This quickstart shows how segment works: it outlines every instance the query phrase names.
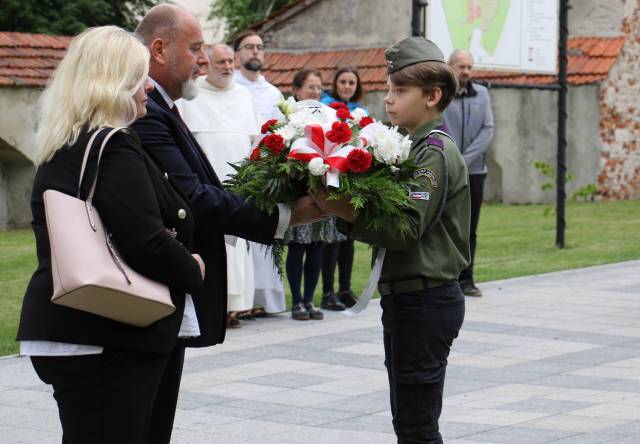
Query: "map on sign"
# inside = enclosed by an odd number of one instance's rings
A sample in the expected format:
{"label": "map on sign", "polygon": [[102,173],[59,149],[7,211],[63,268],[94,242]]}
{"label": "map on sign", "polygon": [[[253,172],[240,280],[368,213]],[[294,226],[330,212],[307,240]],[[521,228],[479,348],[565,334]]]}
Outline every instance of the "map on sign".
{"label": "map on sign", "polygon": [[427,32],[427,37],[436,42],[447,56],[455,49],[467,49],[473,54],[477,67],[481,68],[556,73],[557,47],[558,0],[434,0],[429,2]]}
{"label": "map on sign", "polygon": [[481,45],[488,54],[494,55],[505,28],[507,14],[511,5],[511,0],[467,0],[462,2],[456,1],[444,1],[443,6],[448,28],[457,30],[451,34],[454,47],[469,49],[475,29],[482,31],[480,41]]}

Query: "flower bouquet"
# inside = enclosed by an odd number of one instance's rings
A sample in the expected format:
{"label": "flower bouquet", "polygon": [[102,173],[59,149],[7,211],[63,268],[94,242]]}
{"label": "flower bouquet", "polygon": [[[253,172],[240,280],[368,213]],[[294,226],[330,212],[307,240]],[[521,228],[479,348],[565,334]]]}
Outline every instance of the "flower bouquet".
{"label": "flower bouquet", "polygon": [[[230,191],[246,199],[253,199],[260,208],[272,213],[278,203],[291,204],[301,196],[326,189],[330,199],[348,198],[357,215],[361,215],[367,229],[378,231],[390,225],[401,233],[408,231],[410,227],[408,218],[403,210],[413,205],[409,197],[409,189],[414,183],[415,166],[409,155],[411,142],[407,136],[402,136],[396,128],[390,128],[368,116],[361,107],[351,112],[343,103],[335,102],[328,106],[315,101],[297,102],[291,98],[278,104],[284,119],[273,119],[264,123],[249,158],[233,166],[237,173],[224,184]],[[274,262],[279,265],[282,245],[277,241],[273,246]]]}

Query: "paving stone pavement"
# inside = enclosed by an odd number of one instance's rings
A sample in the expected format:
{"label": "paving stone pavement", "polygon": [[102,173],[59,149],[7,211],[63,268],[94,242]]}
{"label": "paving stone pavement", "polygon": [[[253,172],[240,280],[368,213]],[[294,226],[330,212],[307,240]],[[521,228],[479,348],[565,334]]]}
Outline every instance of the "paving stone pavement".
{"label": "paving stone pavement", "polygon": [[[482,284],[484,298],[467,299],[467,317],[459,339],[455,342],[450,360],[441,427],[447,444],[514,443],[593,444],[597,443],[640,444],[640,260],[623,263]],[[375,300],[366,312],[354,318],[327,311],[325,321],[294,322],[283,315],[244,323],[243,329],[229,331],[225,345],[188,351],[172,442],[179,444],[220,443],[390,444],[395,442],[390,416],[379,319],[381,310]],[[0,359],[0,443],[60,443],[60,427],[50,389],[38,380],[26,358],[12,357]]]}

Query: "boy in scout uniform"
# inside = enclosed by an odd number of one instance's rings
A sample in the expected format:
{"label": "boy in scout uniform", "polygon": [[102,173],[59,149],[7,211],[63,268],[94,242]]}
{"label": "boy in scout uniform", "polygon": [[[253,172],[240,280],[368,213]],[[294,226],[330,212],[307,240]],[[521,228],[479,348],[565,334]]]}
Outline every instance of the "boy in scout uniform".
{"label": "boy in scout uniform", "polygon": [[469,237],[470,205],[467,168],[460,152],[442,125],[440,115],[453,98],[457,88],[456,76],[444,60],[443,54],[434,43],[421,37],[410,37],[387,49],[389,91],[385,99],[386,110],[392,124],[405,128],[412,139],[411,155],[418,166],[415,176],[419,186],[411,190],[410,197],[415,205],[406,211],[412,222],[411,233],[404,237],[392,229],[375,232],[366,230],[364,220],[355,213],[348,200],[328,201],[324,192],[316,197],[318,206],[326,212],[337,215],[341,220],[341,229],[356,240],[387,249],[378,288],[381,295],[382,319],[384,331],[385,364],[388,371],[393,424],[399,443],[442,443],[438,422],[441,411],[446,366],[450,348],[463,323],[465,303],[457,278],[470,259]]}

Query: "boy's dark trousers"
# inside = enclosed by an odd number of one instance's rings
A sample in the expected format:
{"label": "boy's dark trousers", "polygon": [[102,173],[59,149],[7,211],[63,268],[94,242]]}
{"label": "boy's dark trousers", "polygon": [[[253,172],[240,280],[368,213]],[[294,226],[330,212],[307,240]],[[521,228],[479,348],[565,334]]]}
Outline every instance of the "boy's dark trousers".
{"label": "boy's dark trousers", "polygon": [[464,320],[465,306],[464,296],[457,281],[417,292],[392,294],[381,297],[381,305],[383,310],[382,319],[384,331],[385,364],[388,370],[391,406],[394,429],[398,439],[398,444],[431,443],[442,443],[438,422],[442,408],[442,402],[447,360],[453,340],[456,338]]}

